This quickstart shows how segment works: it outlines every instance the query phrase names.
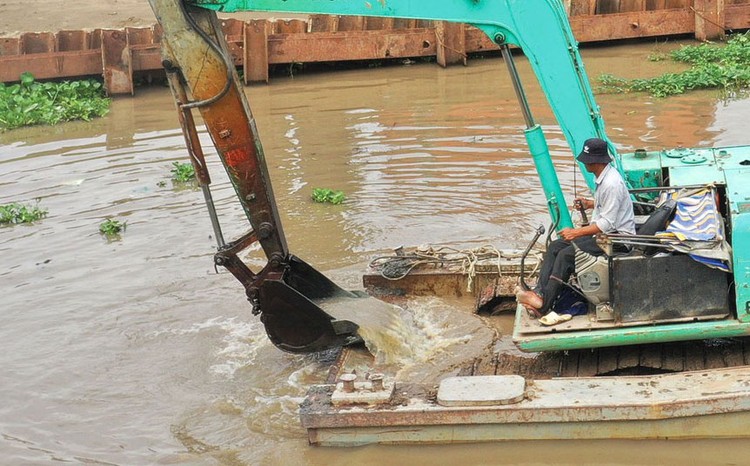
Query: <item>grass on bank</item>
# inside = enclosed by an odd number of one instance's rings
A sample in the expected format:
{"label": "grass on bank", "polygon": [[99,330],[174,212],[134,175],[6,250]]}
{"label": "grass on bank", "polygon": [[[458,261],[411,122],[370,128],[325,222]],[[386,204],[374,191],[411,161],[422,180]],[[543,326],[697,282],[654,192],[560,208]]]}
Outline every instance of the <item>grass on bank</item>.
{"label": "grass on bank", "polygon": [[48,211],[37,206],[31,206],[18,203],[9,203],[11,204],[0,205],[0,225],[13,224],[32,223],[43,218],[47,215]]}
{"label": "grass on bank", "polygon": [[102,83],[92,79],[67,82],[37,82],[31,73],[26,72],[21,75],[20,83],[9,85],[0,82],[0,132],[21,127],[41,124],[48,125],[54,125],[64,121],[79,120],[88,120],[105,115],[109,111],[110,99],[106,98]]}
{"label": "grass on bank", "polygon": [[750,32],[729,36],[725,44],[706,43],[699,45],[684,46],[667,54],[659,53],[651,56],[649,60],[656,61],[669,59],[690,65],[690,69],[677,73],[668,73],[651,78],[629,80],[608,74],[599,75],[600,91],[612,93],[646,92],[656,97],[664,97],[683,93],[697,89],[719,89],[731,94],[750,88]]}

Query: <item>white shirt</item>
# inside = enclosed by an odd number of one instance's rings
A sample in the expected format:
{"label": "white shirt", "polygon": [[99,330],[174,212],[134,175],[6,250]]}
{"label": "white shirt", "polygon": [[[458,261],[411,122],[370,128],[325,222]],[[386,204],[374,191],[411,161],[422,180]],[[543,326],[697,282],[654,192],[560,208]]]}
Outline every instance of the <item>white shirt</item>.
{"label": "white shirt", "polygon": [[603,233],[635,234],[635,227],[633,207],[630,195],[624,181],[618,172],[610,164],[606,167],[595,180],[594,207],[592,218],[592,222],[596,224]]}

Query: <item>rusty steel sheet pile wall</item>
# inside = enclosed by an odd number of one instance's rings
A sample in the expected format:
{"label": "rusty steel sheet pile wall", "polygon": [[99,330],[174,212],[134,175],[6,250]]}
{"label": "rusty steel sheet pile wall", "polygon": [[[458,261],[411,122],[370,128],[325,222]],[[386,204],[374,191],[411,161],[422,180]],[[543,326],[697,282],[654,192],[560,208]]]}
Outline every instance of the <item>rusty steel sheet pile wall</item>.
{"label": "rusty steel sheet pile wall", "polygon": [[[222,23],[233,62],[244,71],[245,83],[269,81],[269,65],[282,64],[425,57],[435,57],[439,65],[466,64],[467,54],[498,49],[479,29],[462,24],[386,18],[313,15],[307,20],[249,20],[224,19]],[[0,82],[16,82],[23,72],[30,72],[38,79],[75,78],[102,75],[109,95],[134,94],[134,73],[161,73],[160,43],[161,31],[158,25],[149,28],[99,29],[90,31],[28,32],[16,37],[0,38]],[[729,31],[750,28],[750,0],[564,0],[574,34],[579,42],[588,42],[692,34],[699,40],[719,38]]]}

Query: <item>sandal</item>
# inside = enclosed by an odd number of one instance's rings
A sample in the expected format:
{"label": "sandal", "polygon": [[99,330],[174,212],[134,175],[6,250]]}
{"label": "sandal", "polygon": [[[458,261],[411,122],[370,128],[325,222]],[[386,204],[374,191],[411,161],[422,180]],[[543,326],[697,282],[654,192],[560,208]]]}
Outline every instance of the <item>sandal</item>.
{"label": "sandal", "polygon": [[547,314],[540,318],[539,317],[539,322],[543,325],[547,326],[551,326],[566,322],[572,319],[572,314],[558,314],[552,311]]}

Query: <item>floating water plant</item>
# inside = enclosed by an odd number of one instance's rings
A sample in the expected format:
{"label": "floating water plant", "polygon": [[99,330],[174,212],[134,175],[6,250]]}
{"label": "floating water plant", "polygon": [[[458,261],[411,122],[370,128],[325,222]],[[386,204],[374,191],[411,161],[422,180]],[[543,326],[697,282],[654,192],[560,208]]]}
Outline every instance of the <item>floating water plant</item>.
{"label": "floating water plant", "polygon": [[53,83],[49,82],[41,83],[36,81],[31,73],[26,72],[21,75],[19,83],[11,85],[0,83],[0,131],[26,126],[41,124],[53,125],[61,122],[73,120],[90,120],[95,117],[103,116],[109,111],[110,100],[105,96],[102,84],[93,79],[78,81]]}
{"label": "floating water plant", "polygon": [[[677,73],[667,73],[656,77],[630,80],[604,74],[599,77],[600,91],[619,93],[628,92],[646,92],[657,97],[664,97],[677,94],[681,94],[694,89],[720,89],[731,93],[750,88],[750,32],[730,36],[725,44],[703,44],[695,46],[685,46],[666,55],[669,59],[690,65],[690,69]],[[664,53],[651,56],[651,61],[660,61],[664,59]]]}
{"label": "floating water plant", "polygon": [[183,183],[191,181],[195,179],[196,175],[194,167],[190,162],[183,163],[177,162],[173,162],[173,167],[171,171],[172,175],[172,179],[177,182],[181,182]]}
{"label": "floating water plant", "polygon": [[314,188],[312,194],[312,199],[316,202],[322,203],[341,204],[345,199],[345,195],[343,191],[339,191],[323,188]]}
{"label": "floating water plant", "polygon": [[100,233],[108,237],[116,236],[125,231],[127,222],[121,222],[118,220],[109,218],[100,224],[99,229]]}
{"label": "floating water plant", "polygon": [[48,211],[37,206],[30,206],[17,203],[12,203],[10,204],[0,205],[0,224],[13,224],[30,223],[39,220],[47,215]]}

